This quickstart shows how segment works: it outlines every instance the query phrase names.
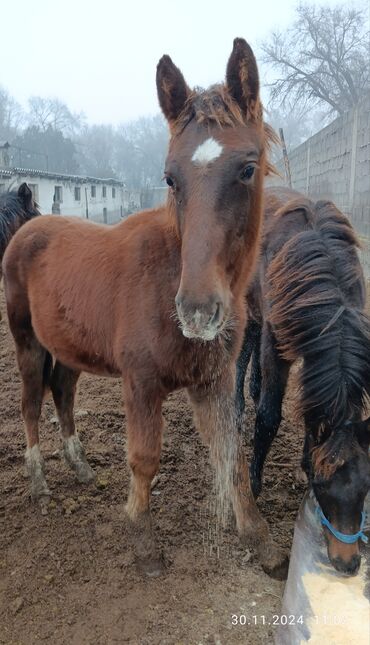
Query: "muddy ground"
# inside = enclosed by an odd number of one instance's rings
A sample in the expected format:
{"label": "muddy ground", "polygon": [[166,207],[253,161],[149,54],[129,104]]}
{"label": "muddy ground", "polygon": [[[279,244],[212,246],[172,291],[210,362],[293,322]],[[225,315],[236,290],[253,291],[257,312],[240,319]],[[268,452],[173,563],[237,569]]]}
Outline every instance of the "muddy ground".
{"label": "muddy ground", "polygon": [[[124,509],[128,486],[128,471],[125,461],[125,417],[121,402],[120,381],[85,376],[81,377],[76,407],[78,429],[90,462],[97,472],[97,482],[88,486],[78,485],[59,455],[60,443],[53,404],[49,399],[45,404],[41,424],[41,446],[46,462],[48,483],[53,495],[49,514],[44,517],[30,501],[28,483],[24,476],[23,459],[25,444],[20,411],[20,383],[15,361],[13,342],[4,316],[0,326],[0,643],[30,645],[43,642],[52,644],[93,645],[128,643],[133,645],[222,644],[246,643],[253,645],[272,644],[273,627],[268,625],[279,611],[284,584],[268,577],[262,570],[254,554],[240,546],[232,522],[226,530],[216,530],[213,512],[212,478],[207,451],[194,430],[191,412],[184,393],[177,393],[165,404],[166,431],[159,479],[152,496],[152,509],[158,534],[168,563],[167,572],[160,579],[142,578],[135,568]],[[286,402],[282,426],[266,466],[264,491],[258,504],[279,544],[290,547],[295,515],[305,488],[296,482],[295,471],[299,463],[303,431],[292,422],[292,388]],[[255,418],[249,401],[245,429],[250,433]],[[232,615],[245,615],[250,625],[233,626]],[[0,306],[5,313],[2,291]]]}

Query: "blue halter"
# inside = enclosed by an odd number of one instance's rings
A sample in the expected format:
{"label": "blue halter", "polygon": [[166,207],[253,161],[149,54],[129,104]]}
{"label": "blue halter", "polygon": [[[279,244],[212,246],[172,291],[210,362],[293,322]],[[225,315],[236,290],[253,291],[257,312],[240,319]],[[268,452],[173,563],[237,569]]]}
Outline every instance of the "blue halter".
{"label": "blue halter", "polygon": [[368,542],[368,537],[364,534],[363,530],[365,526],[366,520],[366,516],[365,512],[361,512],[361,520],[360,529],[357,533],[353,534],[345,534],[340,532],[333,527],[329,521],[325,516],[320,506],[316,506],[316,512],[321,522],[321,524],[328,528],[329,531],[340,541],[347,544],[352,544],[361,539],[366,545]]}

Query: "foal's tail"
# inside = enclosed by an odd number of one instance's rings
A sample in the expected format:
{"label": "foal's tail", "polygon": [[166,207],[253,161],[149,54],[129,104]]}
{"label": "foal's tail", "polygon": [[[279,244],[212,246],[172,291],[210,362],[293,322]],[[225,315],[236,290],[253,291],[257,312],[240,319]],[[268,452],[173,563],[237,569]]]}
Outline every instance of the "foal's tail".
{"label": "foal's tail", "polygon": [[299,358],[304,359],[301,381],[302,393],[299,412],[304,414],[308,424],[312,422],[336,424],[341,423],[349,416],[360,416],[370,395],[370,318],[364,313],[365,299],[365,287],[362,269],[358,259],[356,248],[359,244],[354,231],[347,218],[330,201],[313,203],[306,200],[289,204],[281,209],[277,216],[294,211],[304,212],[307,227],[289,239],[273,260],[268,271],[270,317],[281,353],[289,362]]}

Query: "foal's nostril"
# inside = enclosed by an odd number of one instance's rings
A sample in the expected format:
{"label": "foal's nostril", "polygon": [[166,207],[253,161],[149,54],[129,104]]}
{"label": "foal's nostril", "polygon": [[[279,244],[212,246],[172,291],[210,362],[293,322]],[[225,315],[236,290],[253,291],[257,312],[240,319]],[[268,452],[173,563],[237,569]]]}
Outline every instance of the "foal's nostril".
{"label": "foal's nostril", "polygon": [[218,325],[220,322],[222,318],[222,311],[223,311],[221,302],[217,302],[215,306],[215,310],[213,314],[211,315],[210,320],[210,324],[214,326]]}
{"label": "foal's nostril", "polygon": [[349,575],[356,575],[358,572],[360,567],[361,561],[361,557],[360,555],[357,555],[353,556],[349,564],[349,566],[348,571]]}

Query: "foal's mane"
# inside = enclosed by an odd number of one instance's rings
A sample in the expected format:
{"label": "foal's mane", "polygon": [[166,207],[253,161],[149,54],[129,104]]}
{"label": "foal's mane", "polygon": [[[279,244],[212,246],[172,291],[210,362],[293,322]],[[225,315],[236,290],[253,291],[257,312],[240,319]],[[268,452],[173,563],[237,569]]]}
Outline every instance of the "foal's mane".
{"label": "foal's mane", "polygon": [[276,255],[268,268],[268,294],[270,305],[270,317],[281,353],[287,360],[304,359],[301,377],[301,395],[297,412],[304,415],[307,427],[317,427],[323,431],[334,429],[349,419],[359,419],[365,410],[370,392],[370,318],[364,313],[365,295],[363,275],[356,251],[359,244],[354,231],[348,220],[330,201],[320,201],[316,203],[303,199],[290,202],[275,214],[274,221],[278,231],[278,222],[289,213],[297,212],[304,216],[306,223],[305,228],[290,238]]}

